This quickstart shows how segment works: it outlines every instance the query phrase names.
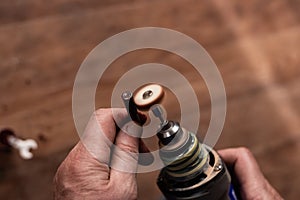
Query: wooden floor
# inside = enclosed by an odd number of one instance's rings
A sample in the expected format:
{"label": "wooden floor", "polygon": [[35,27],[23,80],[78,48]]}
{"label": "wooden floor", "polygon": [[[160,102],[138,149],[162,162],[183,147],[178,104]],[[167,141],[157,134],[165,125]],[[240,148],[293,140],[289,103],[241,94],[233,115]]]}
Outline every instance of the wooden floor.
{"label": "wooden floor", "polygon": [[[264,173],[274,187],[276,187],[285,199],[298,199],[300,195],[299,187],[300,177],[300,93],[300,2],[296,0],[280,0],[226,1],[168,0],[164,1],[128,0],[123,1],[113,0],[93,1],[75,0],[58,0],[50,1],[26,0],[0,1],[0,127],[12,127],[21,137],[37,139],[39,146],[32,161],[21,160],[15,152],[0,151],[0,199],[13,199],[31,200],[52,199],[52,179],[57,167],[78,140],[72,116],[72,89],[76,73],[82,61],[95,46],[105,39],[126,29],[148,26],[156,26],[170,28],[187,34],[204,46],[216,63],[223,77],[227,93],[228,109],[224,130],[216,146],[217,149],[238,146],[247,146],[253,151]],[[190,72],[186,70],[184,62],[171,55],[165,55],[161,52],[146,51],[123,57],[113,65],[130,67],[151,61],[176,66],[190,79],[195,88],[201,92],[203,88]],[[155,183],[156,172],[139,174],[138,178],[140,199],[158,199],[160,195]],[[97,93],[97,107],[109,106],[110,99],[105,98],[112,88],[119,75],[125,72],[125,68],[108,71],[103,83],[106,89]],[[200,134],[206,131],[210,117],[209,94],[200,95],[201,123]]]}

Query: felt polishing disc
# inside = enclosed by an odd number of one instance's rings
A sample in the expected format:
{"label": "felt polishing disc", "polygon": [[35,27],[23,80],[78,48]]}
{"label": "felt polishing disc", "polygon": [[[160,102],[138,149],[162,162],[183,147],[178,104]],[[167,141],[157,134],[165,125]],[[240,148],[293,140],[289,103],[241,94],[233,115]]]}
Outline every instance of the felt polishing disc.
{"label": "felt polishing disc", "polygon": [[143,86],[136,90],[133,98],[136,105],[141,108],[148,108],[155,104],[159,103],[159,102],[162,98],[164,95],[164,91],[163,87],[157,84],[149,84],[144,86]]}

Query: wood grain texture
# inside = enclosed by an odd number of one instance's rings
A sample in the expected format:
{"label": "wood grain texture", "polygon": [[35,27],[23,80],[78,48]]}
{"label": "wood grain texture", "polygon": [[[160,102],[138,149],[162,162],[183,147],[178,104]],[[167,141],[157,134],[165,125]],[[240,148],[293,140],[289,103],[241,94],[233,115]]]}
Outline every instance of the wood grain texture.
{"label": "wood grain texture", "polygon": [[[297,0],[239,1],[226,2],[219,0],[207,1],[188,0],[160,1],[139,1],[129,0],[125,1],[107,0],[103,1],[65,0],[57,0],[49,2],[43,2],[35,0],[21,1],[0,1],[0,127],[12,127],[20,136],[37,139],[40,148],[35,152],[35,158],[30,161],[22,161],[15,152],[0,151],[0,199],[20,199],[29,200],[52,199],[52,178],[58,165],[78,140],[72,116],[72,90],[75,77],[81,63],[90,51],[103,40],[122,31],[132,28],[148,26],[156,26],[174,29],[190,36],[200,43],[209,53],[216,63],[224,80],[227,94],[228,107],[227,116],[223,132],[215,148],[223,148],[235,146],[247,146],[252,150],[257,158],[262,170],[270,181],[286,199],[297,199],[300,194],[298,187],[300,180],[300,175],[294,171],[300,167],[299,155],[300,151],[300,95],[299,91],[300,65],[300,5]],[[191,68],[187,62],[173,54],[152,50],[142,50],[121,57],[112,64],[101,80],[102,89],[96,92],[96,107],[110,107],[110,95],[115,84],[123,73],[137,65],[149,62],[162,63],[173,67],[186,76],[197,94],[201,111],[199,137],[204,138],[210,119],[210,98],[204,82]],[[157,172],[138,174],[139,199],[158,199],[160,194],[155,184]],[[168,104],[171,108],[177,102],[173,101]]]}

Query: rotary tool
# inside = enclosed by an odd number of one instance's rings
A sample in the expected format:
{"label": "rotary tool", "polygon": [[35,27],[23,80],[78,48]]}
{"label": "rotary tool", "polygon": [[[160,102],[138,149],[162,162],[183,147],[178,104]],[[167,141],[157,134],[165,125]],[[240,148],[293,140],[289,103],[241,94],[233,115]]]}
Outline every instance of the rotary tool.
{"label": "rotary tool", "polygon": [[192,200],[196,199],[207,200],[238,200],[231,184],[231,177],[223,161],[215,150],[199,141],[195,134],[180,126],[178,122],[166,119],[166,114],[164,108],[159,104],[164,98],[164,87],[153,83],[142,86],[132,93],[128,91],[122,94],[122,98],[129,114],[132,120],[136,122],[138,125],[142,126],[149,121],[149,113],[145,119],[145,111],[153,113],[159,120],[160,124],[156,134],[159,140],[159,154],[161,159],[165,166],[161,171],[157,179],[157,184],[166,199],[185,200]]}

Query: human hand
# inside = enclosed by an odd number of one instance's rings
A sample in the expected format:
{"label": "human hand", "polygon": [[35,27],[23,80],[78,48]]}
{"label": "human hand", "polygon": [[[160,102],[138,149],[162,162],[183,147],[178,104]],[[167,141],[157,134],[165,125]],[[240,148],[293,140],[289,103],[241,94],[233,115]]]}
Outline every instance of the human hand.
{"label": "human hand", "polygon": [[234,148],[226,149],[218,151],[218,152],[228,167],[233,170],[233,172],[237,179],[238,183],[237,189],[238,189],[243,200],[260,200],[258,199],[267,200],[282,200],[282,198],[277,192],[269,183],[265,178],[262,173],[254,157],[250,151],[246,148]]}
{"label": "human hand", "polygon": [[[76,145],[63,162],[58,169],[54,179],[54,195],[56,200],[65,199],[73,199],[71,200],[81,199],[137,199],[136,169],[138,159],[137,152],[147,152],[148,150],[138,137],[134,137],[129,135],[122,130],[116,129],[116,120],[119,122],[126,119],[127,115],[125,110],[121,109],[100,109],[91,117],[81,141]],[[129,131],[135,128],[128,122],[124,127]],[[113,142],[116,146],[113,148]],[[121,171],[117,169],[125,169]]]}

